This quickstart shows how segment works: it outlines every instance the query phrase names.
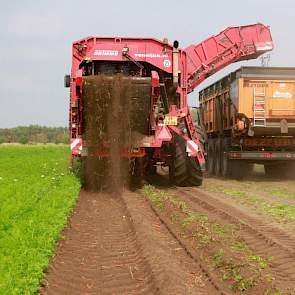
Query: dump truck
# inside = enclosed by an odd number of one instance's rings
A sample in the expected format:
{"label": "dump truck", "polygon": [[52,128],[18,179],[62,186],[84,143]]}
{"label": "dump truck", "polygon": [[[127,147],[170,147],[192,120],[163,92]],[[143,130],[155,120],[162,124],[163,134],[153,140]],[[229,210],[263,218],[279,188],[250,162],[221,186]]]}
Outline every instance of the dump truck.
{"label": "dump truck", "polygon": [[266,176],[295,176],[295,68],[287,67],[242,67],[200,91],[199,96],[201,119],[206,135],[206,147],[208,174],[210,175],[241,178],[249,174],[255,163],[264,165]]}
{"label": "dump truck", "polygon": [[[72,66],[71,75],[65,75],[65,86],[70,88],[70,133],[72,157],[82,159],[89,163],[82,169],[89,170],[97,158],[102,161],[110,157],[127,160],[130,174],[140,178],[143,174],[155,173],[157,164],[168,167],[171,181],[178,186],[201,186],[205,163],[205,156],[199,133],[195,127],[188,106],[188,94],[209,76],[231,63],[243,60],[255,58],[274,48],[269,27],[259,24],[227,28],[218,34],[199,43],[180,49],[178,40],[170,44],[165,37],[162,41],[151,38],[97,37],[88,37],[74,42],[72,46]],[[96,177],[104,175],[103,169]]]}

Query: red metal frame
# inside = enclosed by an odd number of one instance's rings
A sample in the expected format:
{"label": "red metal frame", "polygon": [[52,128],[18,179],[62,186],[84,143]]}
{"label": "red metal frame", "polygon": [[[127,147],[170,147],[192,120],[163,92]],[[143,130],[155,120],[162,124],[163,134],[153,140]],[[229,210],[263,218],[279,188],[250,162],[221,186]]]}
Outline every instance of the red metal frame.
{"label": "red metal frame", "polygon": [[[71,142],[78,144],[72,147],[72,156],[81,155],[82,139],[82,111],[83,105],[81,101],[83,97],[82,85],[83,73],[79,67],[82,62],[95,61],[126,61],[130,59],[140,63],[145,62],[174,77],[175,73],[173,62],[175,52],[177,52],[177,77],[176,93],[180,95],[179,110],[176,105],[170,105],[168,116],[177,117],[178,121],[185,119],[186,127],[185,132],[174,126],[166,126],[159,122],[150,127],[154,133],[149,145],[145,144],[140,148],[150,147],[156,149],[167,143],[172,142],[173,138],[169,136],[170,131],[179,135],[187,141],[192,141],[198,146],[198,150],[193,154],[200,165],[204,167],[205,160],[203,149],[188,109],[187,94],[190,92],[206,78],[231,63],[244,59],[256,58],[261,54],[273,48],[271,36],[269,28],[261,24],[256,24],[247,26],[228,28],[217,35],[209,38],[199,44],[190,46],[183,50],[176,48],[166,42],[150,38],[120,38],[90,37],[74,42],[72,48],[71,94],[70,113],[70,128]],[[159,76],[156,70],[151,72],[152,86],[151,111],[159,96]],[[153,113],[149,114],[151,125],[153,121]],[[135,155],[129,153],[130,157]],[[123,53],[127,51],[128,55]]]}
{"label": "red metal frame", "polygon": [[288,161],[295,161],[295,152],[290,152],[270,151],[232,151],[227,153],[228,158],[231,159],[251,160],[256,161],[260,160],[267,161],[277,160]]}
{"label": "red metal frame", "polygon": [[230,27],[215,36],[213,36],[196,45],[192,45],[184,49],[188,57],[188,65],[187,69],[188,75],[188,92],[190,92],[209,76],[223,68],[227,65],[231,63],[247,59],[253,59],[264,53],[273,49],[273,44],[269,27],[262,24],[251,25],[236,27]]}

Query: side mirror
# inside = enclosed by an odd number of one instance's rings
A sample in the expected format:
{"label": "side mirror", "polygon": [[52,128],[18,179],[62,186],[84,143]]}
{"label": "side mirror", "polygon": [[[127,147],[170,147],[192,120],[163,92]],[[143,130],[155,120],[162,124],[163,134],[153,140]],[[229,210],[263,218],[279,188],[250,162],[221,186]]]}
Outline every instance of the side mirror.
{"label": "side mirror", "polygon": [[65,75],[64,78],[64,87],[68,88],[69,86],[70,88],[71,82],[71,76],[69,75]]}

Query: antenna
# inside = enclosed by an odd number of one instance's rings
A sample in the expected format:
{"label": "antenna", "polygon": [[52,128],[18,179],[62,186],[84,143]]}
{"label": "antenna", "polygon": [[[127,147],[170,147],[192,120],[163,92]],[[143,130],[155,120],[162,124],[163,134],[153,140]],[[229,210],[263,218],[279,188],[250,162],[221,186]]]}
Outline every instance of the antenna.
{"label": "antenna", "polygon": [[261,67],[269,67],[271,57],[270,54],[266,54],[266,55],[260,57]]}

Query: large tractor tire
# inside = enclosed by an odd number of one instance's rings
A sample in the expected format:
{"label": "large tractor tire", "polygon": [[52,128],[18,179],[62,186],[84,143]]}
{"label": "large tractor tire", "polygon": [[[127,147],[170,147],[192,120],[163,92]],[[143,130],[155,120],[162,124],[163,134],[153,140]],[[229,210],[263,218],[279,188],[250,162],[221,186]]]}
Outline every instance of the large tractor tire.
{"label": "large tractor tire", "polygon": [[197,163],[194,158],[188,156],[186,150],[186,145],[184,140],[178,136],[176,136],[175,141],[175,150],[173,162],[172,167],[173,171],[171,171],[173,176],[172,175],[173,182],[175,185],[183,187],[190,186],[201,186],[203,179],[203,175],[199,165]]}

